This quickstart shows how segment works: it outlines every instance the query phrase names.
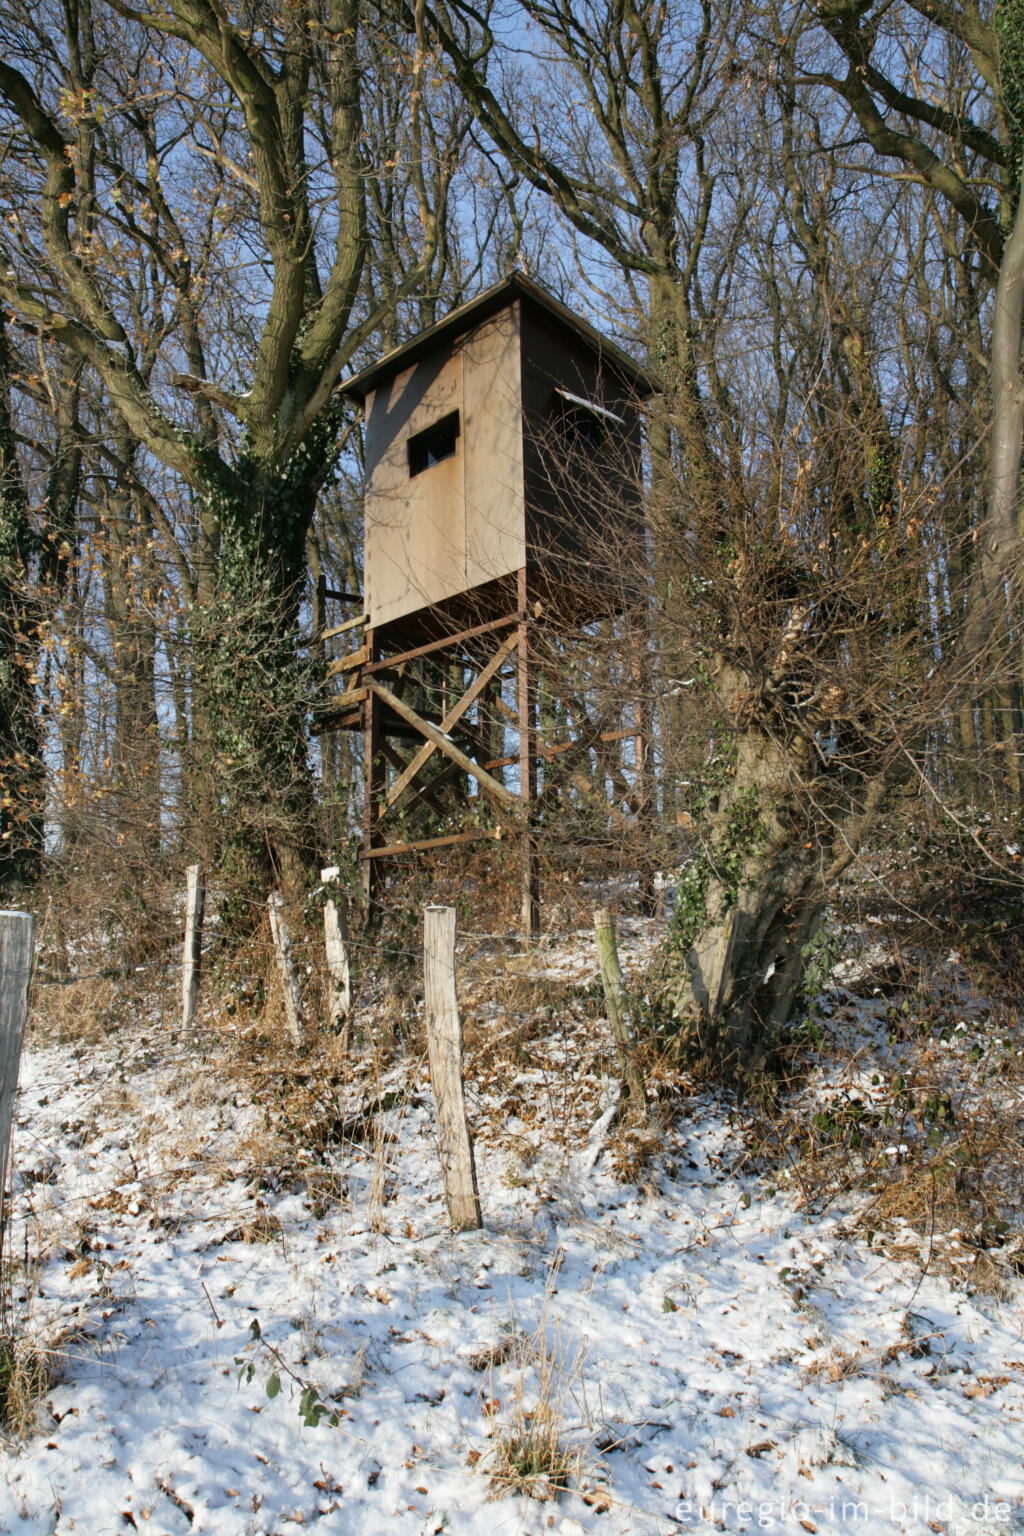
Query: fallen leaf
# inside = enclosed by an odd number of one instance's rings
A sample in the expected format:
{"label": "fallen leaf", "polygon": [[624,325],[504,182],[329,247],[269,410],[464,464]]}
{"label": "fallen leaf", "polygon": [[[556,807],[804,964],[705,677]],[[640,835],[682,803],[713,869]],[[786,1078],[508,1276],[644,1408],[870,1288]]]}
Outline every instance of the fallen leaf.
{"label": "fallen leaf", "polygon": [[598,1513],[607,1513],[611,1508],[612,1500],[607,1490],[603,1488],[594,1488],[596,1489],[583,1491],[581,1495],[583,1502],[592,1508]]}

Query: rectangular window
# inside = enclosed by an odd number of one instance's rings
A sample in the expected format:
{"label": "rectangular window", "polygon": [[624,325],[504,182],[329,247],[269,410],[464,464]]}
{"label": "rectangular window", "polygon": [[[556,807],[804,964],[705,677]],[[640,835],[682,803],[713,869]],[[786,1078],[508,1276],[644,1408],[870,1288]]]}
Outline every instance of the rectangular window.
{"label": "rectangular window", "polygon": [[554,417],[567,448],[596,454],[603,451],[607,442],[609,425],[626,426],[625,419],[603,406],[558,386],[554,393]]}
{"label": "rectangular window", "polygon": [[459,413],[457,409],[430,426],[409,438],[407,443],[409,474],[413,477],[455,455],[460,431]]}

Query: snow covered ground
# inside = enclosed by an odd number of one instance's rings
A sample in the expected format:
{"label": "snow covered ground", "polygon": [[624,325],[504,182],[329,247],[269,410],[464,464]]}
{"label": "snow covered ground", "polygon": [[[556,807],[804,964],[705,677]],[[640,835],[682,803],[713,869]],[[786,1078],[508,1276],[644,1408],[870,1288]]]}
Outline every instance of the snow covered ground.
{"label": "snow covered ground", "polygon": [[[240,1072],[237,1044],[209,1026],[194,1044],[149,1021],[129,1019],[101,1038],[31,1039],[24,1054],[17,1128],[16,1234],[15,1308],[38,1339],[62,1338],[63,1365],[26,1442],[2,1453],[0,1529],[12,1533],[280,1536],[309,1527],[325,1533],[665,1533],[679,1530],[992,1533],[1024,1529],[1024,1282],[990,1295],[953,1282],[928,1260],[928,1239],[908,1229],[899,1245],[866,1242],[855,1194],[817,1214],[800,1203],[797,1183],[753,1166],[726,1101],[695,1089],[659,1130],[660,1149],[638,1185],[616,1182],[614,1148],[585,1150],[610,1093],[610,1040],[578,986],[595,975],[586,935],[549,947],[534,967],[549,989],[516,1014],[524,961],[496,1001],[471,977],[464,982],[470,1097],[485,1230],[453,1236],[445,1224],[425,1065],[414,1055],[338,1084],[327,1061],[313,1062],[293,1092],[262,1078],[255,1045]],[[494,1486],[503,1444],[522,1447],[551,1425],[570,1454],[573,1487],[550,1498],[542,1478],[531,1497]],[[652,943],[649,924],[624,924],[623,959],[636,965]]]}

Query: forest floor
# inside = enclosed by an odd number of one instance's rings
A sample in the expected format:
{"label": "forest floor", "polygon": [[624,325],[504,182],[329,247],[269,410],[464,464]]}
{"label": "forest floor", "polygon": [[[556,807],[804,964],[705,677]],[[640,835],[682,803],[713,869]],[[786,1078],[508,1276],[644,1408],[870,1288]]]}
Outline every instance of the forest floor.
{"label": "forest floor", "polygon": [[[26,1414],[0,1459],[0,1529],[12,1534],[284,1536],[305,1527],[328,1533],[665,1533],[683,1530],[992,1533],[1024,1529],[1024,1270],[1020,1205],[1024,1035],[1014,1012],[979,997],[953,953],[912,977],[893,973],[884,929],[861,923],[834,932],[841,959],[806,1030],[783,1097],[748,1105],[651,1057],[651,1130],[609,1128],[615,1066],[586,931],[547,937],[529,957],[480,938],[460,940],[460,995],[484,1229],[454,1236],[446,1222],[416,1002],[366,987],[346,1055],[332,1034],[291,1055],[262,1018],[205,1012],[193,1038],[175,1034],[176,982],[146,1003],[95,986],[42,988],[23,1058],[15,1144],[14,1305],[21,1363],[7,1405]],[[660,937],[657,921],[621,918],[619,949],[634,980]]]}

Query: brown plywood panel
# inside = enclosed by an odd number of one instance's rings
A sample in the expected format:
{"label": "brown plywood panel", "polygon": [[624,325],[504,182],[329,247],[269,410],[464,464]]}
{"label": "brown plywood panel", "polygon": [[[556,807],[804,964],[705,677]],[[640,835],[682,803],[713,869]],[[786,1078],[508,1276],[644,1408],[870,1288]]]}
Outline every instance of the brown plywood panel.
{"label": "brown plywood panel", "polygon": [[426,359],[381,385],[365,402],[367,484],[364,549],[366,608],[374,628],[448,597],[464,588],[464,430],[460,431],[454,456],[410,477],[407,440],[456,409],[463,418],[463,374],[461,353]]}
{"label": "brown plywood panel", "polygon": [[465,411],[465,552],[464,585],[467,589],[518,570],[525,562],[525,534],[519,304],[515,304],[476,329],[463,343],[463,380]]}
{"label": "brown plywood panel", "polygon": [[[554,581],[607,594],[633,584],[643,563],[644,540],[640,506],[640,420],[625,377],[584,336],[521,297],[456,339],[447,339],[402,371],[382,381],[366,399],[366,608],[376,629],[483,589],[498,590],[503,580],[528,563]],[[600,441],[581,445],[565,429],[566,392],[612,411],[623,420],[601,417]],[[450,458],[425,451],[414,459],[421,472],[410,473],[409,440],[459,412],[459,434]]]}
{"label": "brown plywood panel", "polygon": [[[527,538],[531,564],[557,579],[611,593],[633,586],[644,563],[644,533],[640,513],[642,489],[640,417],[628,385],[597,351],[565,328],[553,325],[550,318],[524,304],[523,337],[524,480],[527,511]],[[557,393],[560,389],[605,408],[623,419],[621,424],[601,418],[600,443],[595,447],[570,441],[562,429],[563,413],[572,405]]]}

